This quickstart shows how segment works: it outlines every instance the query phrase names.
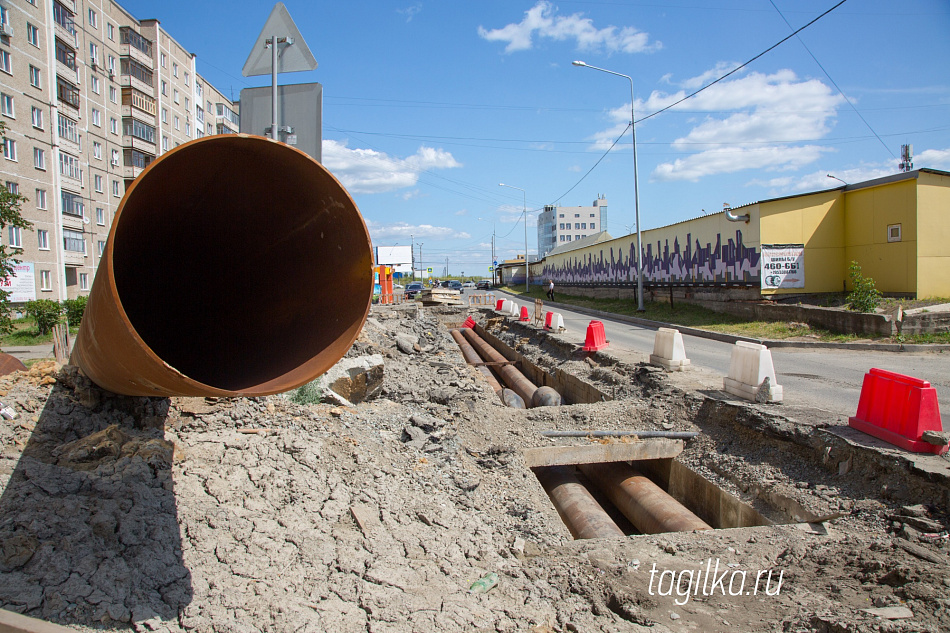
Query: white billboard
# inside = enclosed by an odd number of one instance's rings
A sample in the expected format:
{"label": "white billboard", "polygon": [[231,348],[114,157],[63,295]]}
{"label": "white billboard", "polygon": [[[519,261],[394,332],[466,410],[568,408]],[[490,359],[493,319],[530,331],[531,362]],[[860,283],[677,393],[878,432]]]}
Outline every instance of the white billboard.
{"label": "white billboard", "polygon": [[13,266],[13,273],[10,277],[0,280],[3,289],[11,293],[9,299],[10,303],[18,303],[36,300],[36,292],[34,266],[33,262],[22,262]]}
{"label": "white billboard", "polygon": [[762,244],[761,249],[761,289],[805,288],[804,272],[804,245],[799,244],[777,245]]}
{"label": "white billboard", "polygon": [[412,265],[412,250],[410,245],[402,246],[379,246],[375,247],[377,265],[388,265],[395,266],[404,264],[407,265]]}

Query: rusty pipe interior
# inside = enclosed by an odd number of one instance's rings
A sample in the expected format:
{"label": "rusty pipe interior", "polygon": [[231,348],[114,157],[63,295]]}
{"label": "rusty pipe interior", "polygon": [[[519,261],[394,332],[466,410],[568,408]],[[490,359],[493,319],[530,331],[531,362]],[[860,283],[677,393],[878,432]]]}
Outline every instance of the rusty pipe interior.
{"label": "rusty pipe interior", "polygon": [[267,138],[240,134],[206,137],[181,145],[152,162],[130,186],[115,215],[71,359],[100,387],[125,395],[255,396],[281,392],[305,384],[326,371],[346,353],[364,324],[372,300],[372,251],[367,228],[349,193],[323,166],[299,150]]}

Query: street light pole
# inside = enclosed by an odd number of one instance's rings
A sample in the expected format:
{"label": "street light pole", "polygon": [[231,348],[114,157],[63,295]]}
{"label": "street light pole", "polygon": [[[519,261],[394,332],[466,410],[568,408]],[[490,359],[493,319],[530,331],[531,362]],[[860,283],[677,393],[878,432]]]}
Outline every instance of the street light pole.
{"label": "street light pole", "polygon": [[631,104],[631,125],[633,156],[634,184],[634,194],[637,253],[636,261],[637,275],[637,285],[638,311],[645,312],[643,297],[643,281],[641,235],[639,213],[638,190],[637,161],[634,107],[634,94],[632,77],[624,74],[590,65],[582,61],[573,61],[572,65],[589,68],[628,79],[630,84]]}
{"label": "street light pole", "polygon": [[411,263],[412,281],[416,280],[415,279],[415,275],[414,254],[414,238],[412,234],[410,235],[411,241]]}
{"label": "street light pole", "polygon": [[527,230],[526,199],[526,191],[523,189],[502,183],[499,183],[499,186],[511,188],[522,191],[523,195],[523,213],[525,225],[525,261],[526,283],[526,293],[530,292],[529,283],[528,245]]}

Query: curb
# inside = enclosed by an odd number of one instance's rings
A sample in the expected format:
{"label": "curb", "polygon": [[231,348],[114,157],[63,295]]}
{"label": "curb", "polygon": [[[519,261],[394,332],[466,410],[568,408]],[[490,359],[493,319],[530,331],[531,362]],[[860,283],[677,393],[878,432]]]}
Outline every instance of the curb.
{"label": "curb", "polygon": [[[545,306],[557,307],[604,319],[623,322],[655,329],[662,327],[675,328],[683,334],[731,344],[741,341],[765,345],[768,348],[828,349],[893,352],[917,352],[950,351],[950,344],[916,344],[884,343],[844,343],[793,341],[762,339],[722,333],[624,315],[620,315],[556,302],[545,302]],[[517,298],[522,296],[495,289],[496,293],[508,295]]]}

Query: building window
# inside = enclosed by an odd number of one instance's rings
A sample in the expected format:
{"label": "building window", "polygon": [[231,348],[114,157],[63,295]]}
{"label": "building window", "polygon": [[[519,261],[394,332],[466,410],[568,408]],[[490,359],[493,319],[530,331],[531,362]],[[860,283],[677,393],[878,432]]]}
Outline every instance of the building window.
{"label": "building window", "polygon": [[188,97],[185,97],[184,100],[184,105],[186,110],[190,110],[190,102]]}
{"label": "building window", "polygon": [[80,140],[77,123],[62,114],[58,114],[58,134],[59,138],[69,141],[78,145]]}
{"label": "building window", "polygon": [[574,227],[576,231],[580,229],[580,223],[575,223]]}
{"label": "building window", "polygon": [[22,246],[21,241],[21,231],[20,227],[14,226],[9,226],[8,230],[10,246],[18,248]]}
{"label": "building window", "polygon": [[105,225],[104,213],[104,209],[99,206],[96,210],[96,220],[98,225],[103,226]]}
{"label": "building window", "polygon": [[88,19],[89,25],[93,27],[93,28],[97,28],[97,14],[95,10],[89,7],[88,12]]}
{"label": "building window", "polygon": [[101,115],[99,110],[95,108],[91,108],[91,116],[92,124],[98,127],[101,127]]}
{"label": "building window", "polygon": [[116,149],[112,149],[111,158],[111,163],[114,167],[119,165],[119,151]]}
{"label": "building window", "polygon": [[590,216],[592,218],[596,217],[595,216],[595,214],[591,213]]}
{"label": "building window", "polygon": [[36,169],[44,170],[46,169],[45,160],[45,150],[41,148],[34,148],[34,165]]}
{"label": "building window", "polygon": [[163,135],[161,145],[162,151],[168,151],[168,137],[164,136]]}
{"label": "building window", "polygon": [[4,138],[3,143],[3,154],[6,159],[13,161],[17,161],[16,142],[14,139]]}
{"label": "building window", "polygon": [[98,45],[92,41],[90,44],[90,63],[94,68],[98,66]]}
{"label": "building window", "polygon": [[111,76],[115,74],[116,58],[110,54],[108,57],[107,67]]}
{"label": "building window", "polygon": [[592,230],[596,228],[596,224],[594,223],[590,223],[590,227]]}
{"label": "building window", "polygon": [[173,75],[176,79],[178,76],[178,64],[173,62]]}
{"label": "building window", "polygon": [[114,134],[118,135],[118,123],[116,118],[112,117],[110,119],[110,131]]}
{"label": "building window", "polygon": [[162,68],[166,68],[167,66],[167,57],[165,53],[160,53],[160,64]]}
{"label": "building window", "polygon": [[99,79],[95,76],[91,76],[91,89],[94,94],[99,94],[100,90]]}
{"label": "building window", "polygon": [[902,240],[901,233],[902,224],[895,224],[893,225],[887,225],[887,242],[899,242]]}
{"label": "building window", "polygon": [[64,177],[68,177],[75,180],[81,180],[82,174],[78,158],[60,151],[60,172]]}
{"label": "building window", "polygon": [[84,204],[80,196],[66,191],[62,191],[61,199],[62,205],[62,212],[65,214],[80,218],[84,217]]}
{"label": "building window", "polygon": [[35,199],[38,210],[47,210],[46,201],[46,189],[35,189]]}
{"label": "building window", "polygon": [[163,80],[161,82],[161,92],[163,96],[167,96],[168,95],[167,88],[167,82]]}
{"label": "building window", "polygon": [[150,87],[154,87],[154,76],[152,71],[132,58],[122,57],[120,66],[122,75],[127,75],[133,77],[146,84]]}
{"label": "building window", "polygon": [[10,181],[8,181],[5,183],[8,193],[15,195],[19,195],[18,183]]}
{"label": "building window", "polygon": [[39,108],[35,106],[31,106],[31,118],[33,127],[39,129],[43,129],[43,111]]}
{"label": "building window", "polygon": [[118,102],[118,92],[115,86],[110,86],[110,101],[115,104],[119,103]]}
{"label": "building window", "polygon": [[174,126],[175,130],[180,130],[180,118],[176,115],[174,118]]}
{"label": "building window", "polygon": [[567,235],[566,237],[566,241],[572,241],[570,235]]}
{"label": "building window", "polygon": [[111,23],[107,23],[106,30],[107,32],[107,36],[109,40],[114,41],[114,25]]}
{"label": "building window", "polygon": [[32,86],[41,89],[41,70],[32,65],[29,66],[30,78],[30,82]]}
{"label": "building window", "polygon": [[15,104],[13,96],[4,93],[0,93],[0,113],[11,118],[15,118]]}
{"label": "building window", "polygon": [[52,290],[51,283],[51,274],[49,270],[40,270],[40,290],[48,292]]}
{"label": "building window", "polygon": [[103,193],[103,181],[102,176],[98,174],[94,176],[94,185],[96,193]]}
{"label": "building window", "polygon": [[80,291],[88,291],[88,273],[79,273]]}
{"label": "building window", "polygon": [[587,229],[587,223],[585,222],[586,223],[581,223],[581,228],[585,230]]}
{"label": "building window", "polygon": [[80,106],[80,93],[79,89],[63,79],[62,77],[57,76],[57,98],[66,104],[78,110]]}
{"label": "building window", "polygon": [[102,156],[102,144],[94,140],[93,145],[93,154],[95,159],[101,160]]}
{"label": "building window", "polygon": [[127,136],[132,136],[153,144],[155,143],[155,128],[152,126],[133,118],[123,118],[123,134]]}
{"label": "building window", "polygon": [[167,124],[168,122],[168,112],[166,108],[162,108],[161,115],[161,119],[162,123]]}
{"label": "building window", "polygon": [[7,73],[12,75],[12,66],[11,57],[8,51],[0,49],[0,70]]}
{"label": "building window", "polygon": [[104,251],[105,246],[106,242],[101,240],[97,242],[98,254],[101,257]]}
{"label": "building window", "polygon": [[187,88],[189,85],[189,74],[188,72],[184,72],[184,84]]}
{"label": "building window", "polygon": [[38,28],[28,22],[26,27],[27,31],[27,39],[30,44],[36,47],[39,47],[38,36]]}
{"label": "building window", "polygon": [[37,234],[38,246],[39,250],[49,250],[48,235],[48,230],[37,229]]}
{"label": "building window", "polygon": [[113,194],[116,198],[121,196],[120,189],[120,184],[118,180],[113,180],[112,183],[112,190]]}
{"label": "building window", "polygon": [[173,100],[175,104],[179,104],[179,92],[176,88],[173,91]]}
{"label": "building window", "polygon": [[564,235],[560,235],[559,237],[559,241],[565,241],[565,237]]}
{"label": "building window", "polygon": [[85,243],[82,232],[67,229],[63,229],[64,250],[74,252],[85,253]]}

